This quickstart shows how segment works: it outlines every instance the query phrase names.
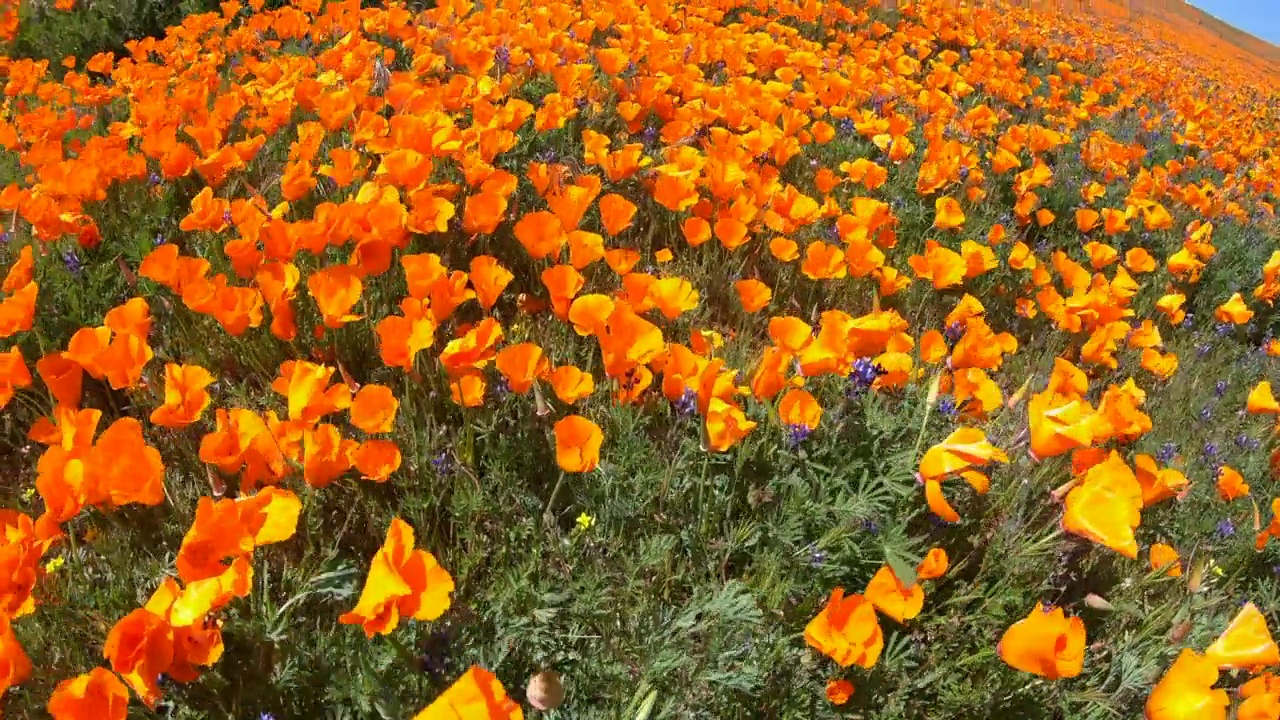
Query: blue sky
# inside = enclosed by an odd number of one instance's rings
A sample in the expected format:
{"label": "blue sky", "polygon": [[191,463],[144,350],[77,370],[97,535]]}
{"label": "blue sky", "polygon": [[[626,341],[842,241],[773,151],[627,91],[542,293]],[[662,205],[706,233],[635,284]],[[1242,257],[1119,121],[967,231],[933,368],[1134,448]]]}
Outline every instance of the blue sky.
{"label": "blue sky", "polygon": [[1189,0],[1191,4],[1238,28],[1274,44],[1280,45],[1280,3],[1275,0]]}

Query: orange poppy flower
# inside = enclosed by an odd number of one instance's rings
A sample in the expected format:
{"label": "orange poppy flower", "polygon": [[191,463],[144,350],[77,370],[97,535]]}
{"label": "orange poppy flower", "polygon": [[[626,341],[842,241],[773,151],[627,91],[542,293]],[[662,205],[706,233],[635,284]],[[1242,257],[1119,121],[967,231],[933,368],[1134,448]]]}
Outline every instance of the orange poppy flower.
{"label": "orange poppy flower", "polygon": [[921,459],[919,471],[922,478],[936,480],[995,462],[1008,462],[1008,456],[1003,451],[989,443],[981,430],[976,428],[961,428],[956,430],[942,442],[930,448]]}
{"label": "orange poppy flower", "polygon": [[854,686],[848,680],[842,679],[834,679],[828,682],[825,691],[825,695],[828,701],[834,705],[839,706],[846,704],[851,698],[854,692]]}
{"label": "orange poppy flower", "polygon": [[867,585],[864,595],[880,612],[900,623],[918,616],[923,606],[925,595],[917,582],[909,587],[904,586],[892,569],[886,565],[880,568]]}
{"label": "orange poppy flower", "polygon": [[331,265],[315,272],[307,279],[307,287],[323,317],[325,327],[336,329],[352,321],[359,320],[361,316],[349,312],[359,300],[363,290],[363,284],[357,273],[349,265]]}
{"label": "orange poppy flower", "polygon": [[35,599],[32,594],[35,584],[42,574],[39,562],[52,541],[40,537],[35,523],[28,515],[12,510],[0,510],[0,535],[5,541],[0,546],[0,618],[16,619],[29,614],[35,610]]}
{"label": "orange poppy flower", "polygon": [[1238,291],[1226,302],[1215,309],[1214,318],[1221,323],[1230,323],[1236,325],[1242,325],[1249,322],[1255,314],[1249,309]]}
{"label": "orange poppy flower", "polygon": [[306,432],[304,436],[304,460],[303,464],[304,478],[308,485],[317,488],[322,488],[330,484],[354,466],[353,454],[358,446],[357,442],[348,438],[343,438],[335,426],[326,423]]}
{"label": "orange poppy flower", "polygon": [[1112,451],[1108,459],[1090,468],[1072,490],[1067,494],[1062,524],[1065,530],[1110,548],[1127,557],[1136,558],[1138,545],[1133,533],[1140,523],[1140,511],[1142,507],[1142,490],[1133,471],[1128,467],[1117,452]]}
{"label": "orange poppy flower", "polygon": [[353,398],[349,410],[351,423],[365,433],[376,434],[392,432],[399,403],[391,389],[380,384],[369,384],[362,387]]}
{"label": "orange poppy flower", "polygon": [[248,595],[251,572],[247,559],[242,558],[236,562],[234,571],[223,576],[190,584],[184,589],[173,578],[166,578],[147,602],[143,609],[161,618],[172,629],[174,654],[172,664],[164,671],[177,682],[192,682],[200,676],[197,666],[212,666],[221,656],[224,649],[220,625],[215,622],[207,622],[210,614],[225,606],[232,598]]}
{"label": "orange poppy flower", "polygon": [[557,422],[554,427],[557,463],[565,472],[588,472],[595,469],[599,463],[599,453],[603,439],[602,431],[595,423],[581,416],[570,415]]}
{"label": "orange poppy flower", "polygon": [[781,421],[786,425],[793,426],[802,426],[811,430],[816,429],[823,414],[822,408],[811,394],[799,388],[794,388],[786,393],[780,401],[778,410]]}
{"label": "orange poppy flower", "polygon": [[426,708],[415,716],[413,720],[523,720],[523,713],[519,704],[509,698],[498,679],[490,672],[478,666],[473,666]]}
{"label": "orange poppy flower", "polygon": [[1219,669],[1258,669],[1262,667],[1280,664],[1280,649],[1272,638],[1265,617],[1252,602],[1248,602],[1237,614],[1223,633],[1204,653],[1205,659],[1217,664]]}
{"label": "orange poppy flower", "polygon": [[768,334],[771,340],[779,347],[788,352],[795,353],[801,352],[814,341],[813,327],[799,318],[792,316],[776,316],[770,319],[768,326]]}
{"label": "orange poppy flower", "polygon": [[616,236],[630,226],[637,209],[635,205],[620,195],[611,193],[599,198],[599,208],[604,229],[611,236]]}
{"label": "orange poppy flower", "polygon": [[429,311],[429,307],[423,301],[412,298],[405,298],[401,303],[402,315],[385,317],[377,323],[376,329],[379,339],[379,353],[383,363],[390,367],[398,367],[408,372],[412,372],[417,354],[433,344],[436,325]]}
{"label": "orange poppy flower", "polygon": [[179,222],[179,228],[186,233],[201,230],[219,233],[225,230],[229,225],[229,219],[231,215],[231,206],[227,199],[214,197],[213,187],[206,186],[192,199],[189,213]]}
{"label": "orange poppy flower", "polygon": [[15,345],[7,352],[0,353],[0,409],[4,408],[13,397],[16,390],[30,386],[32,382],[32,377],[25,363],[20,349]]}
{"label": "orange poppy flower", "polygon": [[965,276],[968,266],[961,255],[940,245],[936,240],[927,240],[925,255],[912,255],[907,261],[919,278],[929,280],[936,289],[943,289],[960,284]]}
{"label": "orange poppy flower", "polygon": [[26,245],[19,251],[18,258],[9,269],[0,288],[1,293],[10,294],[26,286],[33,281],[33,270],[34,266],[32,245]]}
{"label": "orange poppy flower", "polygon": [[717,452],[725,452],[744,438],[758,424],[748,419],[739,407],[718,397],[711,397],[704,415],[706,438],[711,449]]}
{"label": "orange poppy flower", "polygon": [[1157,465],[1155,459],[1148,455],[1140,454],[1135,457],[1136,475],[1142,490],[1144,508],[1169,498],[1178,497],[1185,492],[1189,484],[1189,480],[1180,472],[1171,468],[1160,469]]}
{"label": "orange poppy flower", "polygon": [[352,458],[354,465],[364,479],[371,480],[375,482],[384,482],[401,466],[402,456],[397,444],[390,440],[378,439],[370,439],[360,444],[352,453]]}
{"label": "orange poppy flower", "polygon": [[624,276],[630,273],[635,264],[639,261],[641,257],[640,253],[632,249],[626,248],[616,248],[606,252],[604,256],[605,261],[616,274]]}
{"label": "orange poppy flower", "polygon": [[533,343],[520,343],[505,348],[496,355],[495,364],[497,368],[507,381],[509,388],[517,394],[525,394],[530,390],[536,380],[545,377],[550,369],[550,363],[541,348]]}
{"label": "orange poppy flower", "polygon": [[791,262],[799,257],[799,251],[798,244],[792,240],[784,237],[778,237],[770,241],[770,253],[777,259],[782,262]]}
{"label": "orange poppy flower", "polygon": [[1216,487],[1219,497],[1226,503],[1242,497],[1248,497],[1250,490],[1249,486],[1239,472],[1229,466],[1225,465],[1218,469]]}
{"label": "orange poppy flower", "polygon": [[450,384],[451,397],[454,403],[467,408],[479,407],[483,405],[486,386],[486,382],[481,374],[475,371],[467,371]]}
{"label": "orange poppy flower", "polygon": [[1237,720],[1273,720],[1280,716],[1280,693],[1268,693],[1266,694],[1258,694],[1248,697],[1242,701],[1237,710]]}
{"label": "orange poppy flower", "polygon": [[648,298],[668,320],[673,320],[682,314],[696,307],[700,297],[699,293],[687,280],[677,277],[659,279],[650,285],[647,294]]}
{"label": "orange poppy flower", "polygon": [[32,667],[30,662],[11,627],[10,621],[8,617],[0,615],[0,696],[7,692],[9,688],[24,682],[30,677]]}
{"label": "orange poppy flower", "polygon": [[91,477],[95,486],[89,492],[89,502],[107,501],[116,506],[134,503],[154,506],[164,502],[164,468],[159,451],[145,443],[142,432],[142,424],[135,419],[124,417],[118,419],[101,434],[94,447]]}
{"label": "orange poppy flower", "polygon": [[581,230],[576,230],[568,234],[568,241],[570,252],[570,263],[575,269],[582,270],[599,260],[605,256],[604,243],[603,237],[598,234]]}
{"label": "orange poppy flower", "polygon": [[1255,414],[1280,414],[1280,405],[1274,397],[1270,383],[1266,381],[1260,381],[1251,391],[1247,399],[1247,412]]}
{"label": "orange poppy flower", "polygon": [[414,548],[414,532],[410,526],[396,517],[391,522],[383,545],[371,562],[369,574],[355,609],[338,617],[341,624],[360,624],[368,638],[376,634],[388,634],[395,629],[402,616],[424,621],[436,620],[450,607],[454,580],[430,552]]}
{"label": "orange poppy flower", "polygon": [[419,254],[408,254],[400,256],[400,263],[404,270],[408,291],[411,297],[421,300],[428,298],[432,288],[437,282],[447,277],[449,273],[447,268],[443,265],[440,257],[433,253],[421,253]]}
{"label": "orange poppy flower", "polygon": [[613,310],[605,324],[604,332],[596,335],[601,347],[606,375],[619,378],[633,368],[650,362],[659,356],[665,347],[662,331],[656,326],[637,315],[635,311],[620,303]]}
{"label": "orange poppy flower", "polygon": [[140,697],[148,707],[154,707],[161,696],[158,680],[159,676],[171,667],[174,657],[174,644],[173,629],[163,618],[144,608],[139,608],[117,622],[112,628],[106,639],[103,652],[111,666]]}
{"label": "orange poppy flower", "polygon": [[884,645],[883,633],[877,620],[875,607],[869,600],[858,594],[846,596],[842,588],[836,588],[832,592],[827,604],[820,613],[807,624],[804,633],[806,644],[845,667],[855,664],[868,669],[876,664]]}
{"label": "orange poppy flower", "polygon": [[557,368],[551,372],[549,378],[556,396],[565,404],[572,405],[578,401],[591,395],[594,391],[594,381],[591,375],[572,365],[568,365]]}
{"label": "orange poppy flower", "polygon": [[1164,570],[1166,575],[1173,577],[1182,577],[1182,568],[1177,551],[1172,546],[1162,543],[1154,543],[1150,549],[1150,563],[1152,570]]}
{"label": "orange poppy flower", "polygon": [[127,717],[129,700],[128,689],[113,672],[102,667],[95,667],[92,671],[60,682],[54,690],[48,702],[46,709],[55,720],[123,720]]}
{"label": "orange poppy flower", "polygon": [[755,313],[767,306],[772,297],[772,290],[761,281],[753,279],[746,279],[735,282],[734,286],[745,312],[749,313]]}
{"label": "orange poppy flower", "polygon": [[1141,366],[1163,380],[1169,379],[1176,371],[1178,367],[1178,356],[1174,353],[1162,353],[1153,348],[1147,348],[1142,351]]}
{"label": "orange poppy flower", "polygon": [[940,197],[935,202],[935,218],[934,227],[943,230],[955,229],[963,226],[965,219],[965,215],[959,204],[953,197]]}
{"label": "orange poppy flower", "polygon": [[948,571],[949,561],[946,551],[941,548],[932,548],[927,554],[916,569],[918,581],[932,580],[942,576]]}
{"label": "orange poppy flower", "polygon": [[712,238],[712,226],[705,218],[694,216],[686,219],[681,225],[682,234],[685,239],[687,244],[691,247],[698,247]]}
{"label": "orange poppy flower", "polygon": [[584,287],[585,281],[582,275],[571,265],[556,265],[543,271],[540,278],[549,291],[553,310],[556,316],[567,321],[571,302]]}
{"label": "orange poppy flower", "polygon": [[186,426],[198,420],[211,401],[206,388],[214,382],[213,376],[205,369],[198,365],[180,365],[173,363],[167,363],[165,369],[164,402],[150,414],[150,421],[159,426],[173,428]]}
{"label": "orange poppy flower", "polygon": [[1061,455],[1074,449],[1092,444],[1096,433],[1095,429],[1098,423],[1092,407],[1081,399],[1068,397],[1047,390],[1031,397],[1028,407],[1032,454],[1041,459]]}
{"label": "orange poppy flower", "polygon": [[38,285],[34,281],[28,283],[14,293],[0,301],[0,339],[8,337],[18,332],[30,330],[33,324],[38,290]]}
{"label": "orange poppy flower", "polygon": [[496,258],[482,254],[472,259],[470,267],[469,278],[476,295],[477,300],[485,310],[491,310],[504,289],[514,277],[512,273],[498,263]]}
{"label": "orange poppy flower", "polygon": [[514,232],[517,238],[525,248],[532,259],[539,260],[558,255],[561,249],[567,241],[566,231],[560,219],[553,212],[537,211],[525,215],[514,225]]}
{"label": "orange poppy flower", "polygon": [[1173,664],[1153,689],[1145,705],[1144,714],[1147,720],[1225,720],[1230,701],[1227,691],[1211,687],[1217,682],[1219,674],[1215,661],[1201,655],[1190,649],[1183,649]]}
{"label": "orange poppy flower", "polygon": [[1157,265],[1155,259],[1143,248],[1136,247],[1128,250],[1125,255],[1125,265],[1131,273],[1149,273],[1154,271]]}
{"label": "orange poppy flower", "polygon": [[198,502],[194,520],[184,537],[176,559],[179,576],[187,584],[236,572],[234,565],[237,560],[246,559],[257,546],[284,541],[293,536],[301,509],[301,501],[290,491],[269,487],[252,495],[216,500],[204,495]]}
{"label": "orange poppy flower", "polygon": [[1007,629],[997,647],[997,652],[1003,661],[1015,669],[1041,676],[1051,680],[1074,677],[1080,673],[1083,667],[1086,639],[1084,622],[1078,617],[1067,618],[1061,608],[1047,609],[1038,602],[1027,618],[1019,621]]}
{"label": "orange poppy flower", "polygon": [[1075,212],[1075,217],[1077,225],[1077,229],[1082,233],[1089,233],[1097,226],[1101,219],[1101,214],[1091,208],[1078,208]]}
{"label": "orange poppy flower", "polygon": [[507,210],[508,200],[504,195],[491,191],[484,191],[479,193],[468,196],[464,207],[463,222],[463,230],[470,234],[488,234],[493,233],[501,222]]}
{"label": "orange poppy flower", "polygon": [[271,385],[273,390],[287,398],[289,419],[312,423],[325,416],[348,408],[351,404],[351,388],[344,383],[329,384],[335,372],[334,368],[305,361],[288,360],[280,363],[280,374]]}

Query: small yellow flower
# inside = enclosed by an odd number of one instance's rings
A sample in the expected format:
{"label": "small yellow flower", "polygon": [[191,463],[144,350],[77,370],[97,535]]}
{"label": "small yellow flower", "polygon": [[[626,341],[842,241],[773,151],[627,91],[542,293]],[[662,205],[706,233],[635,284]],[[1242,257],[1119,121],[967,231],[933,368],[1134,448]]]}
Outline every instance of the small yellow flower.
{"label": "small yellow flower", "polygon": [[36,492],[34,487],[29,487],[24,490],[21,495],[21,498],[24,503],[28,503],[32,501]]}
{"label": "small yellow flower", "polygon": [[576,524],[577,528],[580,532],[584,532],[594,526],[596,521],[594,518],[585,512],[582,512],[576,519]]}
{"label": "small yellow flower", "polygon": [[45,564],[44,569],[46,573],[51,574],[57,572],[65,563],[65,559],[63,556],[59,556],[52,559]]}

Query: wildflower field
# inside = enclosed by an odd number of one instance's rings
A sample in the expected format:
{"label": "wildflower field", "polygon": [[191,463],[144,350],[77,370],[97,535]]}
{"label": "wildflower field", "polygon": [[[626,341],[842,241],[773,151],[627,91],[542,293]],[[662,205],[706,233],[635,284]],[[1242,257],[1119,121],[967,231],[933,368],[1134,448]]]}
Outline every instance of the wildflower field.
{"label": "wildflower field", "polygon": [[1131,19],[1099,0],[1089,12],[1053,12],[1001,3],[726,0],[385,1],[227,2],[122,49],[56,61],[0,56],[0,687],[5,717],[68,720],[175,719],[674,720],[858,718],[1280,720],[1280,651],[1270,633],[1280,618],[1279,293],[1280,75],[1181,20]]}

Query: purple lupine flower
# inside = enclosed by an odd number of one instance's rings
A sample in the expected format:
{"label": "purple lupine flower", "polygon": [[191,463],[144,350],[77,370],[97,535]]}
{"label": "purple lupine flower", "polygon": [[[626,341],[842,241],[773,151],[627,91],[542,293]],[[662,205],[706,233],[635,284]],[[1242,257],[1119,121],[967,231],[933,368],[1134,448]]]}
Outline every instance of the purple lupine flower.
{"label": "purple lupine flower", "polygon": [[78,274],[82,268],[82,262],[74,252],[70,251],[63,252],[63,258],[64,264],[69,271],[74,274]]}
{"label": "purple lupine flower", "polygon": [[785,442],[789,448],[794,449],[804,442],[810,435],[812,431],[807,425],[801,424],[789,424],[786,428]]}
{"label": "purple lupine flower", "polygon": [[1202,422],[1209,422],[1212,418],[1212,410],[1209,406],[1205,406],[1199,411],[1198,416]]}
{"label": "purple lupine flower", "polygon": [[1220,398],[1224,396],[1228,388],[1228,382],[1224,380],[1219,380],[1215,385],[1215,392],[1216,396]]}
{"label": "purple lupine flower", "polygon": [[957,406],[953,398],[949,396],[940,397],[936,406],[939,413],[948,417],[954,417],[958,412]]}
{"label": "purple lupine flower", "polygon": [[697,396],[696,392],[689,388],[685,388],[683,394],[673,404],[679,416],[689,418],[697,412]]}
{"label": "purple lupine flower", "polygon": [[851,396],[860,394],[872,386],[876,379],[885,374],[885,370],[868,358],[859,358],[854,363],[848,378],[853,386],[850,392]]}
{"label": "purple lupine flower", "polygon": [[810,555],[810,564],[814,567],[820,567],[825,564],[828,554],[820,550],[813,550]]}
{"label": "purple lupine flower", "polygon": [[965,333],[966,329],[965,325],[958,321],[952,323],[946,327],[944,333],[947,339],[953,343],[959,341]]}
{"label": "purple lupine flower", "polygon": [[1206,356],[1211,352],[1212,352],[1213,346],[1207,343],[1203,343],[1196,346],[1197,358],[1202,358]]}
{"label": "purple lupine flower", "polygon": [[442,452],[431,460],[432,465],[436,473],[441,476],[447,476],[453,473],[454,467],[454,462],[452,456],[447,452]]}
{"label": "purple lupine flower", "polygon": [[166,243],[166,239],[162,234],[158,233],[152,241],[154,246],[158,247]]}
{"label": "purple lupine flower", "polygon": [[1206,459],[1211,459],[1217,457],[1220,452],[1219,446],[1215,443],[1209,442],[1203,446],[1202,452]]}
{"label": "purple lupine flower", "polygon": [[1219,537],[1222,538],[1226,538],[1234,536],[1235,532],[1235,526],[1229,518],[1225,518],[1217,524],[1216,530]]}
{"label": "purple lupine flower", "polygon": [[1176,455],[1178,450],[1177,445],[1171,442],[1166,442],[1156,451],[1155,458],[1162,464],[1168,464]]}
{"label": "purple lupine flower", "polygon": [[878,524],[874,519],[869,518],[863,520],[861,524],[864,530],[874,535],[879,534],[880,528]]}
{"label": "purple lupine flower", "polygon": [[1235,442],[1239,448],[1251,452],[1260,449],[1261,445],[1261,441],[1246,434],[1241,433],[1235,437]]}

